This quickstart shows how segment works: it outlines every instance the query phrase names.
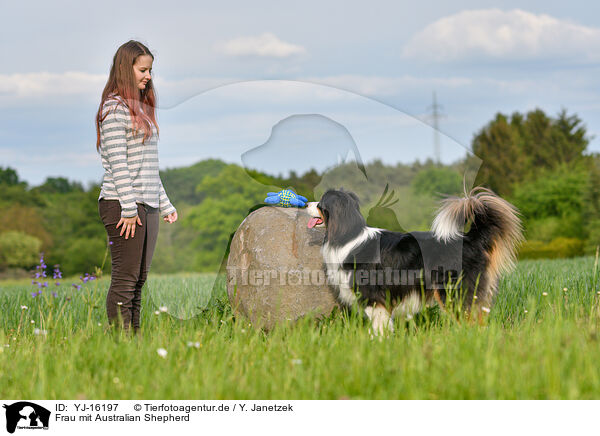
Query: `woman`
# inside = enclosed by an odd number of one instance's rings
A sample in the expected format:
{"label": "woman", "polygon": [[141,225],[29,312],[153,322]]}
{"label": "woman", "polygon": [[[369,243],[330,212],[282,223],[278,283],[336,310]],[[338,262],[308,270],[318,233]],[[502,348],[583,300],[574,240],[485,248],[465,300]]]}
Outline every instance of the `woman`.
{"label": "woman", "polygon": [[159,215],[168,223],[174,223],[178,217],[175,209],[168,199],[159,176],[157,146],[159,131],[155,117],[156,97],[151,74],[154,57],[147,47],[139,42],[131,40],[119,47],[113,59],[113,63],[96,118],[97,145],[105,172],[99,198],[99,213],[108,235],[112,260],[111,282],[106,301],[107,315],[111,325],[121,325],[128,330],[132,327],[138,333],[140,326],[141,292],[149,270],[157,238]]}

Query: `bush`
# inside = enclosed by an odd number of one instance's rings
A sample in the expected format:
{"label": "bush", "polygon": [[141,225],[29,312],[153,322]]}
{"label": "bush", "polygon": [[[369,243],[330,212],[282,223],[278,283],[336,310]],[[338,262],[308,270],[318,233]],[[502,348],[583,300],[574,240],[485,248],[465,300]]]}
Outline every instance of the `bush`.
{"label": "bush", "polygon": [[581,215],[585,204],[585,194],[589,186],[589,172],[585,167],[561,165],[553,171],[547,170],[540,171],[540,175],[534,181],[526,181],[515,187],[512,202],[520,211],[526,220],[530,220],[551,217],[565,217],[571,215]]}
{"label": "bush", "polygon": [[536,240],[528,240],[522,245],[519,251],[519,259],[562,258],[566,258],[580,256],[584,254],[584,241],[580,239],[559,237],[548,243]]}
{"label": "bush", "polygon": [[40,250],[42,244],[41,240],[36,237],[27,234],[21,231],[8,231],[0,234],[0,269],[11,268],[29,268],[33,266],[37,263]]}
{"label": "bush", "polygon": [[[100,267],[104,258],[106,247],[106,240],[98,238],[79,238],[74,240],[66,250],[62,258],[61,268],[64,274],[77,274],[87,272],[91,273],[95,271],[95,267]],[[110,258],[106,262],[110,265]]]}
{"label": "bush", "polygon": [[588,239],[586,242],[585,250],[585,254],[590,255],[594,255],[598,246],[600,246],[600,219],[593,219],[588,223],[589,233]]}
{"label": "bush", "polygon": [[455,195],[461,193],[463,189],[463,181],[461,175],[456,171],[450,168],[444,167],[433,167],[420,171],[415,177],[411,183],[416,194],[437,196],[440,195]]}
{"label": "bush", "polygon": [[529,220],[526,225],[526,235],[527,239],[548,243],[558,238],[568,238],[585,239],[585,227],[582,215],[578,213],[566,214],[560,217],[548,217]]}

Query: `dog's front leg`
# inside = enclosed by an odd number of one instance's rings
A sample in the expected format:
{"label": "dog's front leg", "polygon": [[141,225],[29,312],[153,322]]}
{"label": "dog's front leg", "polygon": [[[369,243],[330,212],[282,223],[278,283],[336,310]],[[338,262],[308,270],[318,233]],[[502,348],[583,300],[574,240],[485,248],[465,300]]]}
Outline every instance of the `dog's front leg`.
{"label": "dog's front leg", "polygon": [[375,304],[372,306],[367,306],[365,309],[365,313],[367,317],[368,317],[372,324],[371,328],[372,332],[375,336],[383,336],[387,333],[393,333],[394,329],[392,319],[388,310],[384,306]]}

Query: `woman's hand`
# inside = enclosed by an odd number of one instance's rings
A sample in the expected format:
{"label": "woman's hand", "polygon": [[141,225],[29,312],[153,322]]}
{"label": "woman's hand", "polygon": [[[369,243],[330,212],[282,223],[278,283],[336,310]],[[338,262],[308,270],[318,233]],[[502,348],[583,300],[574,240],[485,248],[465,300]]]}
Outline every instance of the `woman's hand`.
{"label": "woman's hand", "polygon": [[125,218],[121,217],[116,227],[117,228],[122,225],[122,228],[120,234],[121,237],[125,231],[125,239],[128,239],[129,235],[133,238],[135,234],[136,223],[141,226],[142,224],[141,220],[140,220],[139,216],[129,218]]}
{"label": "woman's hand", "polygon": [[172,223],[176,222],[178,218],[177,212],[176,211],[164,217],[163,219],[165,222]]}

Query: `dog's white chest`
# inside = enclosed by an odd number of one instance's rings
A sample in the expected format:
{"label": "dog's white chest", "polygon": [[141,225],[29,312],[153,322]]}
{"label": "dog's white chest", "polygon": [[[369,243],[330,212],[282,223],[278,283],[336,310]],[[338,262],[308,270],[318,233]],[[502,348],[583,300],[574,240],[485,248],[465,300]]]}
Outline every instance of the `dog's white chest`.
{"label": "dog's white chest", "polygon": [[347,255],[340,253],[340,250],[333,249],[326,243],[322,248],[322,252],[327,272],[328,283],[338,289],[338,300],[343,304],[349,306],[353,305],[356,301],[356,297],[352,288],[351,279],[352,275],[350,271],[344,271],[341,264]]}

